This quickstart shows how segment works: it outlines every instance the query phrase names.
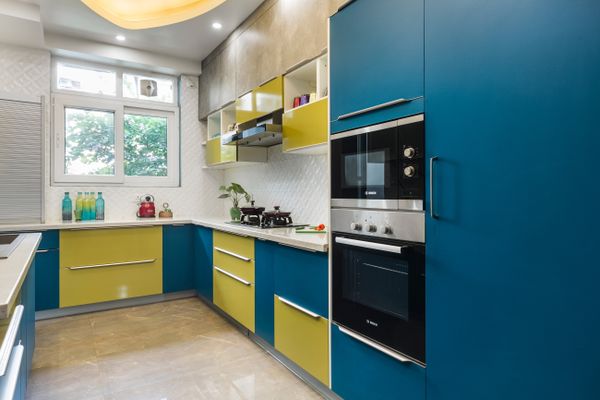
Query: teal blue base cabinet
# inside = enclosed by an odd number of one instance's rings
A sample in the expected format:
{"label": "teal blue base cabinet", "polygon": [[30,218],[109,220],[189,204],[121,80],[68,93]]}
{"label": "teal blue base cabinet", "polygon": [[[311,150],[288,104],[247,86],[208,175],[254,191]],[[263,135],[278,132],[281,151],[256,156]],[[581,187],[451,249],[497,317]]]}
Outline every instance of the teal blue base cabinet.
{"label": "teal blue base cabinet", "polygon": [[194,240],[193,235],[194,225],[163,225],[163,293],[169,293],[181,291],[192,290],[195,288],[194,281]]}
{"label": "teal blue base cabinet", "polygon": [[389,400],[426,400],[426,369],[413,363],[402,363],[387,355],[341,332],[336,325],[331,324],[331,358],[332,390],[345,400],[362,400],[366,399]]}
{"label": "teal blue base cabinet", "polygon": [[194,268],[194,284],[198,294],[206,300],[212,303],[213,297],[213,233],[212,229],[198,226],[193,227]]}
{"label": "teal blue base cabinet", "polygon": [[[600,307],[598,247],[600,216],[596,211],[600,197],[598,169],[600,90],[600,1],[535,0],[522,1],[428,0],[426,4],[426,80],[426,140],[428,157],[438,157],[432,175],[434,190],[433,207],[437,218],[427,219],[427,400],[562,400],[566,399],[595,400],[600,399]],[[566,197],[574,200],[574,204],[565,204]]]}
{"label": "teal blue base cabinet", "polygon": [[424,43],[423,35],[424,23],[424,0],[356,0],[331,17],[330,22],[330,115],[331,134],[360,127],[371,125],[420,113],[424,111]]}
{"label": "teal blue base cabinet", "polygon": [[39,311],[59,308],[59,231],[55,230],[42,232],[42,239],[35,258],[36,266],[35,289],[35,298],[36,296],[35,310]]}
{"label": "teal blue base cabinet", "polygon": [[255,240],[255,311],[255,333],[274,347],[274,307],[273,303],[274,289],[274,265],[273,256],[279,246],[275,243],[261,240]]}

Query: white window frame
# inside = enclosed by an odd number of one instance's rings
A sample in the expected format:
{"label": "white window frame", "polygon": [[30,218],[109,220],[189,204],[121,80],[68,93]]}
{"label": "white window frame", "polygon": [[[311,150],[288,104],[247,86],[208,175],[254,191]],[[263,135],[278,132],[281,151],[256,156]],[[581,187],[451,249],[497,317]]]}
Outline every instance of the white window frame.
{"label": "white window frame", "polygon": [[[177,91],[177,78],[168,76],[152,74],[142,71],[128,70],[76,61],[71,62],[58,59],[53,62],[53,93],[52,97],[53,115],[52,127],[53,137],[52,155],[53,161],[52,185],[59,186],[98,184],[109,186],[140,187],[144,186],[161,187],[178,187],[180,183],[180,150],[179,107],[175,105],[178,98]],[[75,108],[113,112],[115,125],[115,176],[69,175],[65,174],[65,108]],[[128,114],[167,117],[167,176],[162,177],[152,176],[126,176],[124,170],[124,115]],[[56,66],[59,61],[70,65],[117,71],[117,95],[115,96],[56,89],[57,79]],[[169,103],[154,101],[147,101],[122,97],[122,72],[165,78],[172,78],[174,82],[174,103]]]}

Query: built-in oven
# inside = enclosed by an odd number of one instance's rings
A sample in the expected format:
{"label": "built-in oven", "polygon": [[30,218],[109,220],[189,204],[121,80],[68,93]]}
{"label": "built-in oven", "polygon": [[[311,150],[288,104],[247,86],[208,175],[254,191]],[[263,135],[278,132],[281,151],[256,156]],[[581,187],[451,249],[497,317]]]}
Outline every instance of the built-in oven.
{"label": "built-in oven", "polygon": [[331,140],[331,190],[333,207],[354,207],[397,210],[398,209],[423,210],[424,182],[424,115],[420,114],[414,116],[332,135]]}
{"label": "built-in oven", "polygon": [[332,209],[331,216],[332,238],[332,319],[341,331],[367,343],[403,361],[425,365],[425,277],[424,212],[347,209]]}

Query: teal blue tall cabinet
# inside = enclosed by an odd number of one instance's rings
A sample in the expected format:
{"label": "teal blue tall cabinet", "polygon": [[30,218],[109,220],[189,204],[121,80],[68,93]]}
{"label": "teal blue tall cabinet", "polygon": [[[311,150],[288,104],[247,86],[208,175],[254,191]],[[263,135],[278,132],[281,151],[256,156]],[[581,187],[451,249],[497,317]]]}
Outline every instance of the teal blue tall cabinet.
{"label": "teal blue tall cabinet", "polygon": [[424,4],[423,0],[355,0],[331,17],[330,30],[330,115],[331,133],[338,132],[391,120],[423,112],[423,78],[423,20]]}
{"label": "teal blue tall cabinet", "polygon": [[597,261],[600,187],[598,177],[600,90],[600,2],[589,0],[523,1],[429,0],[425,1],[425,100],[427,157],[439,157],[433,168],[433,202],[426,207],[440,217],[427,219],[427,399],[432,400],[598,399],[600,395],[600,311],[600,265]]}

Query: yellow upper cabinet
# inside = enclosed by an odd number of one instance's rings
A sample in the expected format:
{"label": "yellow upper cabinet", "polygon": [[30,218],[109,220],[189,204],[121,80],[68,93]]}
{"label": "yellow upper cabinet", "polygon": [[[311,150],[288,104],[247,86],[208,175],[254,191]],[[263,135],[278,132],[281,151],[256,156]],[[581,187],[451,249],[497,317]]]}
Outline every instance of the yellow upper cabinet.
{"label": "yellow upper cabinet", "polygon": [[64,230],[60,232],[60,307],[64,307],[102,302],[134,297],[158,294],[162,293],[162,227],[144,227],[140,228],[74,230]]}
{"label": "yellow upper cabinet", "polygon": [[221,162],[221,141],[220,137],[208,140],[207,143],[205,155],[206,163],[209,166],[216,165]]}
{"label": "yellow upper cabinet", "polygon": [[328,137],[328,99],[324,98],[317,101],[286,111],[283,115],[283,151],[287,152],[327,143]]}
{"label": "yellow upper cabinet", "polygon": [[240,97],[236,101],[236,123],[244,123],[256,119],[269,114],[279,109],[283,108],[283,76],[278,76]]}

